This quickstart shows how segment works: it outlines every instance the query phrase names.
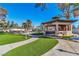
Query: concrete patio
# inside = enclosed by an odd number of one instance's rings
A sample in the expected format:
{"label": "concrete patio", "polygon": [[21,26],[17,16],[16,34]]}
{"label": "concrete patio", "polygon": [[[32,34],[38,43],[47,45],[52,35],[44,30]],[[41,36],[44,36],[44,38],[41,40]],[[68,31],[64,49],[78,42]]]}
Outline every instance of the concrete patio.
{"label": "concrete patio", "polygon": [[52,49],[46,53],[41,56],[79,56],[79,42],[75,42],[61,39],[57,39],[59,42],[59,44]]}

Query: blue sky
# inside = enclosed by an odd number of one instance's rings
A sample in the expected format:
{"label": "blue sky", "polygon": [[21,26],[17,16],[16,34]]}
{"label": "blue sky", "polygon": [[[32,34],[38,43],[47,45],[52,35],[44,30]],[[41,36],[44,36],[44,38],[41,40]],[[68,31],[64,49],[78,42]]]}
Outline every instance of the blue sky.
{"label": "blue sky", "polygon": [[[43,22],[45,22],[51,20],[51,19],[53,16],[57,16],[57,15],[62,13],[58,8],[57,4],[54,3],[50,4],[47,5],[48,9],[43,11],[42,12],[39,6],[39,8],[35,8],[35,4],[31,3],[14,3],[8,4],[10,3],[6,3],[4,4],[0,4],[0,8],[1,7],[5,8],[8,12],[7,16],[7,20],[16,22],[17,23],[20,25],[25,21],[28,19],[30,19],[32,22],[34,26],[38,26]],[[79,21],[74,24],[77,26]],[[78,16],[77,20],[79,18]]]}

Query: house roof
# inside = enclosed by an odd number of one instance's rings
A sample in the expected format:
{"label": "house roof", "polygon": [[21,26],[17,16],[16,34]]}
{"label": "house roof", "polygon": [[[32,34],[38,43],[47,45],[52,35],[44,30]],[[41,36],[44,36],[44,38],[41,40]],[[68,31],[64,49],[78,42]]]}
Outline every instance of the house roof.
{"label": "house roof", "polygon": [[54,20],[42,23],[43,24],[47,24],[55,22],[68,22],[72,23],[78,21],[76,20],[64,20],[56,19]]}

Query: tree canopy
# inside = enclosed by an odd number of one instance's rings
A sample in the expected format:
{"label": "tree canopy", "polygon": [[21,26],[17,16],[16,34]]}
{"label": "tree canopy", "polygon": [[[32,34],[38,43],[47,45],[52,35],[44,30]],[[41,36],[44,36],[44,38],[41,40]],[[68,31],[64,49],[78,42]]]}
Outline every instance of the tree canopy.
{"label": "tree canopy", "polygon": [[[58,9],[62,11],[64,13],[57,16],[64,17],[67,19],[70,19],[71,18],[71,14],[73,14],[74,18],[75,17],[79,16],[79,3],[57,3]],[[45,10],[46,9],[48,4],[44,3],[36,3],[35,6],[40,7],[41,7],[41,9]]]}

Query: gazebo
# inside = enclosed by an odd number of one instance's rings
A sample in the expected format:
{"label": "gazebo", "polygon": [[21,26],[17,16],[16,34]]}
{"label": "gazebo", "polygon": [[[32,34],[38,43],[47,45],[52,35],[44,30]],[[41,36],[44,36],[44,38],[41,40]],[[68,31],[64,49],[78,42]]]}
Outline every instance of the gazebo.
{"label": "gazebo", "polygon": [[72,23],[76,22],[78,20],[62,20],[58,18],[56,19],[55,19],[51,21],[42,23],[43,28],[43,32],[46,33],[46,32],[50,32],[56,35],[57,36],[72,36],[73,35],[72,32]]}

